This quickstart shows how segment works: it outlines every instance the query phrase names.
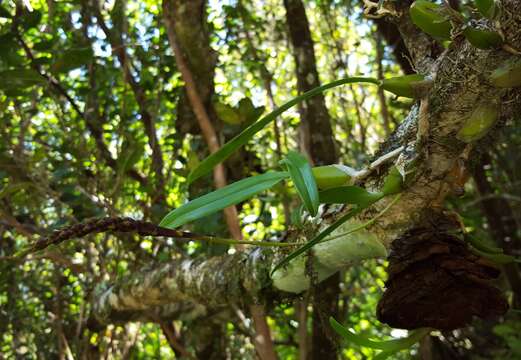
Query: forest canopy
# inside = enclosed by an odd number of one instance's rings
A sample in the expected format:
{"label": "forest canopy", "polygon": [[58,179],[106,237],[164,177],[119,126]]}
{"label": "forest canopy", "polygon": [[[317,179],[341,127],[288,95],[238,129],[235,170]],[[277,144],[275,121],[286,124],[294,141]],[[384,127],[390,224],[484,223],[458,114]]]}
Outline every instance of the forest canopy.
{"label": "forest canopy", "polygon": [[517,0],[360,0],[109,0],[1,0],[0,6],[0,358],[119,359],[177,358],[184,359],[521,359],[521,169],[521,152],[521,2]]}

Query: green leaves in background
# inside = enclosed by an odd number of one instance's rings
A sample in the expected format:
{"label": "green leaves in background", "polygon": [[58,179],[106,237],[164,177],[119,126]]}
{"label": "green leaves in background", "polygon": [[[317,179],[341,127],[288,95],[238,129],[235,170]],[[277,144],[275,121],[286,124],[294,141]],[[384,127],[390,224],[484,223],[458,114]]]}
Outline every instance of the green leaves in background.
{"label": "green leaves in background", "polygon": [[65,73],[80,67],[90,62],[94,55],[92,49],[89,47],[84,47],[82,48],[77,48],[69,49],[63,52],[52,65],[50,69],[52,73]]}
{"label": "green leaves in background", "polygon": [[198,219],[221,210],[229,206],[234,205],[270,188],[282,180],[288,177],[288,173],[284,172],[269,172],[264,174],[244,179],[212,192],[195,199],[168,213],[158,225],[169,228],[176,228],[194,220]]}
{"label": "green leaves in background", "polygon": [[17,90],[23,88],[27,88],[36,85],[42,85],[46,83],[46,80],[35,71],[31,69],[14,69],[12,70],[6,70],[0,72],[0,79],[3,79],[0,82],[0,89],[9,90]]}
{"label": "green leaves in background", "polygon": [[5,7],[1,6],[0,7],[0,18],[11,18],[12,16],[11,14]]}
{"label": "green leaves in background", "polygon": [[305,100],[313,97],[329,89],[351,83],[369,83],[379,85],[379,80],[368,77],[349,77],[334,81],[315,88],[289,101],[251,125],[227,143],[219,150],[209,156],[200,163],[198,167],[189,174],[187,181],[190,184],[202,176],[208,173],[218,164],[222,162],[242,146],[248,142],[251,138],[284,112],[295,105]]}
{"label": "green leaves in background", "polygon": [[242,122],[249,124],[257,120],[263,114],[265,110],[265,106],[255,107],[250,98],[244,97],[246,98],[241,99],[237,105],[239,114]]}
{"label": "green leaves in background", "polygon": [[411,331],[409,336],[404,338],[384,341],[374,341],[360,335],[354,333],[340,324],[340,323],[330,316],[329,320],[331,327],[341,336],[346,340],[359,346],[374,349],[382,350],[390,355],[409,348],[431,332],[431,329],[425,328],[418,329]]}
{"label": "green leaves in background", "polygon": [[240,116],[234,107],[216,100],[213,105],[216,113],[219,119],[225,123],[232,125],[238,125],[242,122]]}
{"label": "green leaves in background", "polygon": [[333,204],[339,204],[346,203],[358,205],[363,206],[373,203],[383,197],[383,193],[376,193],[370,192],[360,187],[356,186],[342,186],[328,189],[319,192],[320,203]]}
{"label": "green leaves in background", "polygon": [[24,11],[20,19],[20,23],[22,27],[26,30],[36,27],[40,22],[42,18],[42,14],[41,12],[37,10],[32,10],[34,11]]}
{"label": "green leaves in background", "polygon": [[302,155],[293,151],[289,151],[286,158],[281,161],[282,164],[286,165],[288,171],[293,181],[298,193],[304,204],[308,212],[313,216],[317,215],[319,204],[319,197],[318,188],[310,165],[307,159]]}

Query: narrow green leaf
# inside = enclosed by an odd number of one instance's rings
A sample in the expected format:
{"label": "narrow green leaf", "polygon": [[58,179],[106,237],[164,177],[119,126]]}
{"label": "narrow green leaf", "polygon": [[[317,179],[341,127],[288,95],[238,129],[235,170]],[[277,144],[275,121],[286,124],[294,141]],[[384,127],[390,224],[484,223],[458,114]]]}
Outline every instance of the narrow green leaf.
{"label": "narrow green leaf", "polygon": [[212,154],[202,161],[197,168],[192,171],[188,177],[187,182],[190,184],[200,177],[208,173],[218,164],[222,162],[238,149],[245,144],[257,133],[267,126],[271,122],[284,112],[295,105],[319,94],[329,89],[351,83],[369,83],[379,85],[378,79],[367,77],[349,77],[334,81],[315,88],[289,101],[251,125],[227,143],[216,152]]}
{"label": "narrow green leaf", "polygon": [[308,212],[313,216],[317,215],[319,204],[319,198],[318,189],[312,170],[311,166],[306,158],[302,155],[293,151],[289,151],[285,159],[280,162],[285,164],[292,180],[293,181],[298,193],[302,200]]}
{"label": "narrow green leaf", "polygon": [[383,194],[379,192],[376,193],[370,192],[360,187],[356,186],[341,186],[324,190],[319,192],[320,203],[333,204],[342,204],[346,203],[359,205],[361,206],[365,206],[378,200],[382,198]]}
{"label": "narrow green leaf", "polygon": [[332,317],[330,317],[329,320],[330,324],[334,330],[346,340],[362,347],[382,350],[386,352],[395,352],[409,348],[425,336],[430,333],[431,329],[429,328],[423,328],[412,331],[408,337],[384,341],[374,341],[360,335],[354,333],[343,326]]}
{"label": "narrow green leaf", "polygon": [[272,274],[277,270],[298,256],[304,253],[320,242],[330,234],[336,229],[348,220],[361,212],[365,208],[361,207],[355,207],[346,214],[337,220],[314,238],[301,247],[291,253],[283,259],[277,264],[275,266],[271,272]]}
{"label": "narrow green leaf", "polygon": [[394,355],[398,353],[400,351],[383,351],[379,353],[372,359],[375,360],[385,360]]}
{"label": "narrow green leaf", "polygon": [[176,228],[187,223],[213,213],[221,210],[229,206],[234,205],[270,188],[283,179],[288,178],[288,173],[284,172],[269,172],[264,174],[244,179],[212,192],[195,199],[168,213],[162,220],[159,225],[168,228]]}

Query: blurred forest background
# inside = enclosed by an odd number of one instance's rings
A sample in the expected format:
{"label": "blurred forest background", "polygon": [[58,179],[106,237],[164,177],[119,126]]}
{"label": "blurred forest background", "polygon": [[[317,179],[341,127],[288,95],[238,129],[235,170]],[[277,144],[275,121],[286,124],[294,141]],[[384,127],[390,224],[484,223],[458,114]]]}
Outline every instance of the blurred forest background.
{"label": "blurred forest background", "polygon": [[[382,19],[365,18],[362,0],[173,0],[157,1],[114,0],[2,1],[0,15],[0,256],[7,256],[56,229],[94,217],[126,216],[158,223],[168,211],[220,185],[280,167],[279,162],[287,150],[301,150],[314,165],[340,163],[359,168],[368,162],[380,144],[405,117],[413,100],[397,98],[374,87],[348,85],[334,89],[284,113],[225,163],[221,180],[208,176],[187,189],[186,176],[216,145],[224,143],[260,117],[290,99],[321,84],[350,75],[362,74],[380,79],[415,72],[396,26]],[[181,256],[198,258],[242,251],[231,246],[106,233],[84,237],[35,254],[18,264],[0,260],[0,359],[140,359],[151,358],[256,359],[253,309],[232,309],[226,318],[100,324],[91,319],[91,296],[97,284],[130,276],[137,270],[155,266]],[[371,359],[376,350],[338,342],[320,324],[319,306],[358,333],[380,339],[407,335],[378,322],[373,312],[384,288],[386,261],[374,260],[341,272],[290,302],[272,304],[259,310],[270,330],[275,354],[282,359]],[[461,215],[467,231],[516,255],[521,249],[518,225],[521,220],[521,129],[518,122],[495,134],[499,140],[482,150],[483,155],[470,170],[470,180],[447,199],[447,206]],[[477,322],[458,331],[434,332],[418,345],[395,356],[401,359],[521,359],[521,319],[512,311],[499,320]],[[183,228],[201,234],[259,240],[283,237],[300,205],[294,188],[281,185],[236,207],[236,222],[222,212],[198,220]],[[509,264],[500,285],[510,298],[521,299],[521,278],[517,264]],[[199,108],[190,101],[190,87],[195,85],[200,101]],[[205,110],[207,122],[200,122],[199,109]]]}

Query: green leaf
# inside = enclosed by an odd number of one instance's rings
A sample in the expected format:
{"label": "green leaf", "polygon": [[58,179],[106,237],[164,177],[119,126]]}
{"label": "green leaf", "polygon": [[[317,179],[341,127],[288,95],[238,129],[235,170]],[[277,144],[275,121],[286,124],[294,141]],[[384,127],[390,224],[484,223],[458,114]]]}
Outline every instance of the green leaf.
{"label": "green leaf", "polygon": [[11,194],[27,189],[33,185],[31,182],[20,182],[13,184],[4,186],[0,191],[0,199],[2,199]]}
{"label": "green leaf", "polygon": [[12,16],[11,14],[5,7],[1,6],[0,7],[0,18],[12,18]]}
{"label": "green leaf", "polygon": [[319,192],[320,203],[333,204],[342,204],[346,203],[359,205],[361,206],[365,206],[378,200],[382,198],[384,194],[377,192],[378,193],[369,192],[361,187],[355,186],[342,186],[338,187],[332,188]]}
{"label": "green leaf", "polygon": [[384,183],[381,189],[381,191],[385,196],[394,194],[398,193],[402,191],[403,183],[403,177],[400,173],[396,166],[393,166],[386,177],[384,179]]}
{"label": "green leaf", "polygon": [[69,49],[63,52],[63,53],[53,64],[50,69],[52,73],[65,73],[80,67],[84,65],[89,63],[94,55],[92,49],[89,47],[85,47],[83,48],[79,48]]}
{"label": "green leaf", "polygon": [[395,352],[409,348],[425,336],[430,333],[431,329],[429,328],[423,328],[412,331],[408,337],[384,341],[374,341],[360,335],[358,335],[347,329],[339,323],[331,316],[329,319],[330,324],[334,330],[346,340],[359,346],[369,348],[382,350],[386,352]]}
{"label": "green leaf", "polygon": [[0,82],[0,89],[8,89],[10,90],[15,89],[26,88],[34,85],[38,85],[45,84],[46,80],[42,77],[35,71],[31,69],[16,69],[12,70],[0,71],[0,79],[3,79]]}
{"label": "green leaf", "polygon": [[451,38],[452,25],[445,9],[439,5],[426,0],[417,0],[410,6],[410,16],[413,23],[423,31],[437,39],[447,40]]}
{"label": "green leaf", "polygon": [[40,22],[42,17],[42,13],[37,10],[35,10],[31,12],[26,12],[21,18],[21,24],[24,29],[27,30],[31,28],[36,27]]}
{"label": "green leaf", "polygon": [[381,83],[381,88],[394,94],[398,96],[409,98],[416,98],[420,97],[423,93],[425,88],[431,81],[427,79],[423,75],[419,74],[412,74],[384,79],[383,79]]}
{"label": "green leaf", "polygon": [[337,220],[314,238],[298,249],[292,252],[278,263],[275,266],[271,272],[271,275],[280,268],[298,256],[304,253],[309,250],[315,245],[319,243],[344,223],[361,212],[365,208],[361,207],[355,207],[346,214]]}
{"label": "green leaf", "polygon": [[301,102],[317,95],[329,89],[351,83],[371,83],[377,85],[380,83],[377,79],[366,77],[350,77],[331,82],[315,88],[289,101],[251,125],[227,143],[216,152],[212,154],[202,161],[197,168],[190,173],[187,180],[188,185],[200,177],[208,173],[218,164],[222,162],[238,149],[249,141],[253,136],[264,128],[275,119],[284,112],[295,105]]}
{"label": "green leaf", "polygon": [[270,188],[283,179],[288,178],[288,173],[284,172],[269,172],[264,174],[244,179],[212,192],[195,199],[168,213],[158,225],[169,228],[176,228],[187,223],[203,217],[221,210],[229,206],[234,205]]}
{"label": "green leaf", "polygon": [[309,213],[313,216],[317,215],[319,204],[319,199],[318,188],[310,165],[307,159],[302,155],[293,151],[289,151],[285,159],[280,162],[285,164],[290,175],[294,183],[298,193]]}
{"label": "green leaf", "polygon": [[264,111],[264,106],[259,107],[255,107],[252,102],[250,98],[246,97],[239,101],[238,106],[238,112],[241,117],[241,121],[249,124],[257,120],[261,116]]}
{"label": "green leaf", "polygon": [[351,175],[346,171],[341,169],[348,167],[340,165],[328,165],[324,166],[313,167],[312,169],[315,180],[319,189],[325,189],[342,186],[347,184],[351,180]]}
{"label": "green leaf", "polygon": [[213,105],[216,113],[219,119],[224,122],[231,125],[239,125],[242,121],[241,117],[235,108],[229,105],[223,103],[219,101],[215,101]]}
{"label": "green leaf", "polygon": [[495,13],[496,7],[495,1],[493,0],[475,0],[474,2],[476,7],[480,13],[484,16],[488,18],[493,18]]}

